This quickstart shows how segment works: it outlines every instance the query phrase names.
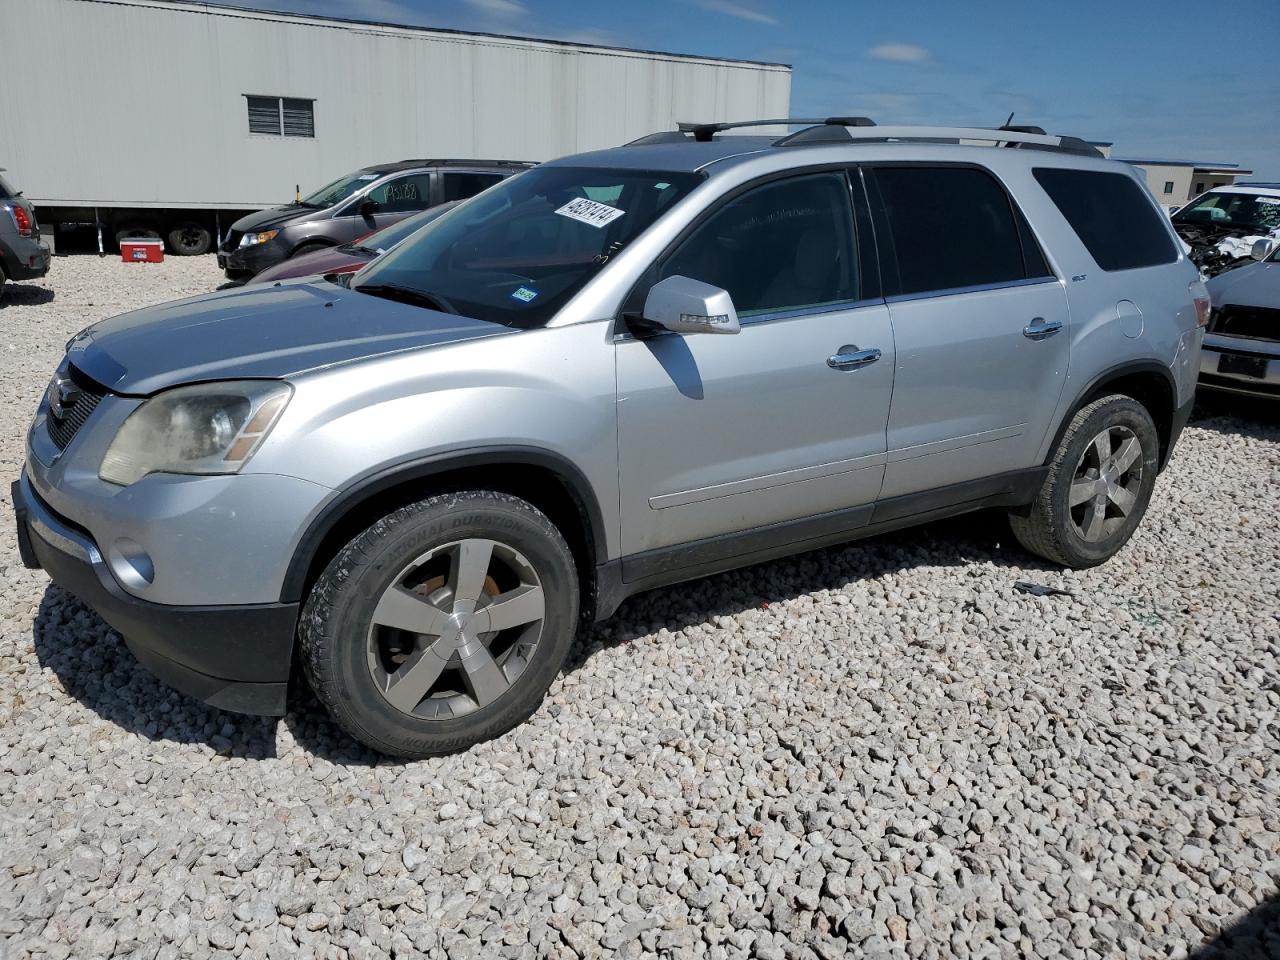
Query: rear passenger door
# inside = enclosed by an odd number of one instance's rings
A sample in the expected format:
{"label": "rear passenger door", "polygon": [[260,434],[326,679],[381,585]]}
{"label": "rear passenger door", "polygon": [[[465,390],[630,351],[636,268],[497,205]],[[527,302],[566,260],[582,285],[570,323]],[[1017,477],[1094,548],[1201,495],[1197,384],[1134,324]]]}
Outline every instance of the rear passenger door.
{"label": "rear passenger door", "polygon": [[1063,283],[1052,273],[1027,222],[1001,183],[986,169],[972,165],[890,164],[867,167],[896,346],[896,369],[888,424],[886,473],[881,499],[917,493],[1033,466],[1065,383],[1069,353],[1068,308]]}

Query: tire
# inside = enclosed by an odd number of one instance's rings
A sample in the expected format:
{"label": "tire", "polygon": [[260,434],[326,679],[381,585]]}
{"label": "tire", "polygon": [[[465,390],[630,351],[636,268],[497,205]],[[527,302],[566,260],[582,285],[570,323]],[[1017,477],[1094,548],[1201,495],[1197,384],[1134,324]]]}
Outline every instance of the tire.
{"label": "tire", "polygon": [[2,264],[0,264],[0,299],[3,298],[7,280],[6,274]]}
{"label": "tire", "polygon": [[[1027,550],[1053,562],[1075,569],[1091,568],[1108,560],[1130,539],[1146,511],[1155,484],[1159,454],[1159,440],[1153,420],[1145,407],[1130,397],[1114,393],[1091,402],[1075,414],[1055,450],[1046,479],[1026,514],[1010,513],[1010,523],[1016,537]],[[1136,452],[1129,444],[1130,439],[1138,443]]]}
{"label": "tire", "polygon": [[115,237],[117,244],[130,240],[146,239],[151,240],[161,239],[160,234],[152,228],[140,225],[129,225],[116,230]]}
{"label": "tire", "polygon": [[[299,622],[300,651],[305,673],[318,699],[344,731],[378,752],[414,759],[460,751],[506,732],[532,715],[562,666],[573,642],[579,614],[578,580],[573,557],[563,537],[546,516],[522,499],[489,490],[442,494],[395,510],[359,534],[331,560],[311,591]],[[505,626],[497,627],[490,618],[502,609]]]}
{"label": "tire", "polygon": [[167,241],[170,249],[176,256],[196,256],[208,253],[212,246],[212,235],[208,229],[194,222],[184,222],[173,227],[167,234]]}

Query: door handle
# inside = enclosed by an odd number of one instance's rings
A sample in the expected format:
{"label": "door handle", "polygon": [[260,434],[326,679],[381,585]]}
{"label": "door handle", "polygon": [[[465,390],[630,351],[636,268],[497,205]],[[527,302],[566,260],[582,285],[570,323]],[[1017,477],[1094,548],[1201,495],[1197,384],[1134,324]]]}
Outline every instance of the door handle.
{"label": "door handle", "polygon": [[870,364],[880,359],[882,355],[880,350],[876,348],[861,350],[855,345],[843,345],[837,353],[827,358],[827,364],[830,368],[839,370],[852,369]]}
{"label": "door handle", "polygon": [[1052,320],[1048,321],[1038,317],[1023,329],[1023,335],[1029,339],[1038,340],[1046,338],[1058,332],[1063,326],[1062,321]]}

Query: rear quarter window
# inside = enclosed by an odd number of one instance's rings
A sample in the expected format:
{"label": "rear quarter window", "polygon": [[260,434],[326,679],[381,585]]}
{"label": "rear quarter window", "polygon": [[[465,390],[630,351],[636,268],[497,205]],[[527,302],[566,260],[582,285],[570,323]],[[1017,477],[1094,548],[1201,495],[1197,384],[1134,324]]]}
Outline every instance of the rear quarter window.
{"label": "rear quarter window", "polygon": [[1121,173],[1053,168],[1033,168],[1033,175],[1076,233],[1100,268],[1108,272],[1168,264],[1177,261],[1177,249],[1161,216],[1135,180]]}

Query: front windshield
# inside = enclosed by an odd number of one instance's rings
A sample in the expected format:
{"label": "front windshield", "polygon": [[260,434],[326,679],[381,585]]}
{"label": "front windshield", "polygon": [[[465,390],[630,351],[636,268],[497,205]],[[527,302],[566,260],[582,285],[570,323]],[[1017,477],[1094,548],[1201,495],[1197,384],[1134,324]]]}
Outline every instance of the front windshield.
{"label": "front windshield", "polygon": [[361,171],[356,172],[338,179],[303,198],[302,203],[319,207],[329,207],[342,201],[378,178],[377,174]]}
{"label": "front windshield", "polygon": [[457,205],[456,202],[449,202],[413,215],[380,230],[375,231],[352,243],[351,247],[359,247],[378,252],[385,252],[426,225],[432,222]]}
{"label": "front windshield", "polygon": [[703,180],[699,174],[550,166],[536,168],[498,184],[444,216],[435,227],[410,237],[371,264],[356,277],[353,288],[396,288],[440,299],[461,314],[521,328],[541,327],[615,255]]}
{"label": "front windshield", "polygon": [[1255,229],[1259,232],[1265,233],[1280,227],[1280,197],[1230,192],[1215,192],[1206,194],[1180,210],[1173,218],[1176,223],[1204,223],[1231,228]]}

